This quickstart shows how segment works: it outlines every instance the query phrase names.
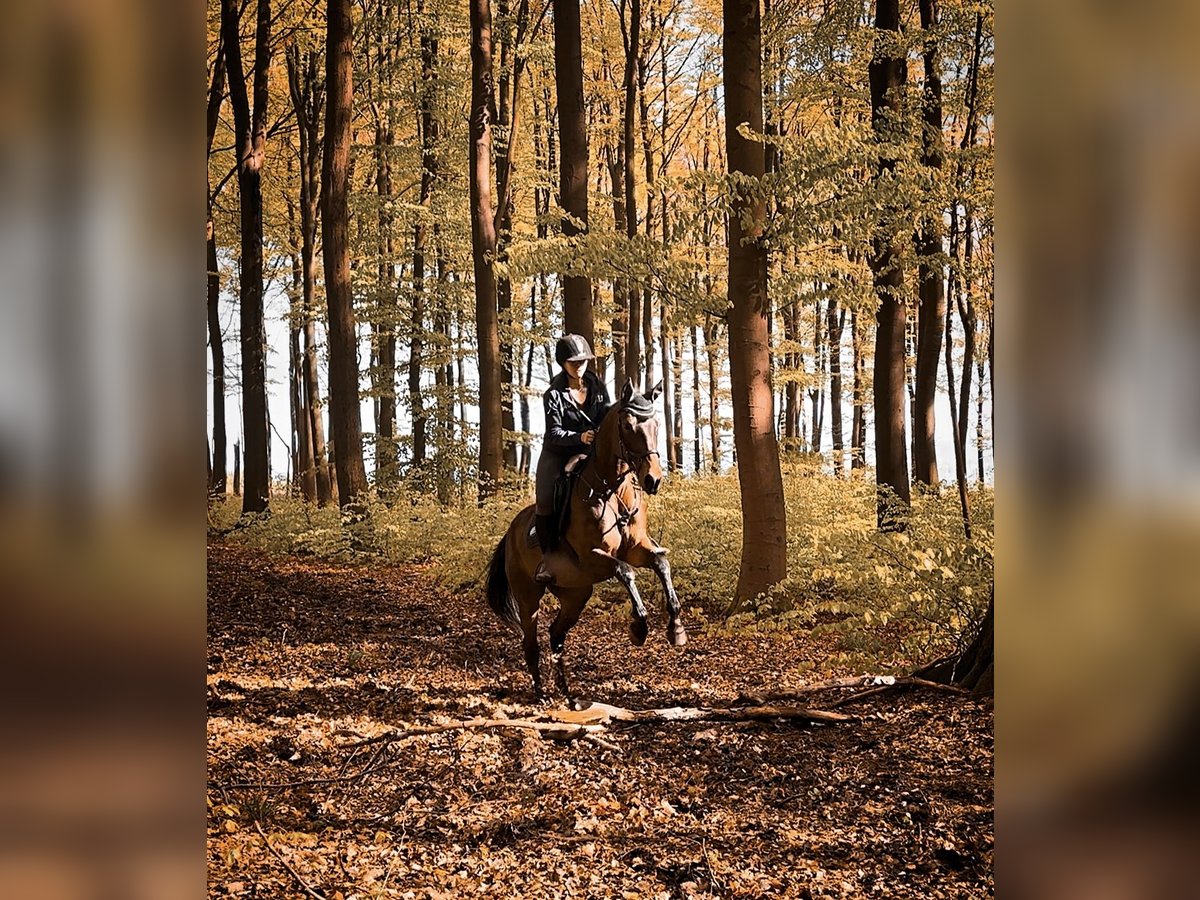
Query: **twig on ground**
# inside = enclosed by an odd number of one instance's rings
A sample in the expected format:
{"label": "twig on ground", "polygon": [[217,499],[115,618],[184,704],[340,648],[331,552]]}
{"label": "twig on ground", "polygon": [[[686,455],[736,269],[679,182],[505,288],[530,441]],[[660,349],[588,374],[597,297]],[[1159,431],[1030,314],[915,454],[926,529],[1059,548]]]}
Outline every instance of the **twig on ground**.
{"label": "twig on ground", "polygon": [[257,820],[254,824],[256,829],[261,836],[266,847],[293,877],[309,896],[317,900],[327,900],[324,894],[312,888],[309,884],[287,861],[279,851],[270,844],[268,837]]}
{"label": "twig on ground", "polygon": [[594,734],[584,734],[584,740],[597,745],[604,749],[615,752],[620,752],[620,747],[613,743],[605,740]]}

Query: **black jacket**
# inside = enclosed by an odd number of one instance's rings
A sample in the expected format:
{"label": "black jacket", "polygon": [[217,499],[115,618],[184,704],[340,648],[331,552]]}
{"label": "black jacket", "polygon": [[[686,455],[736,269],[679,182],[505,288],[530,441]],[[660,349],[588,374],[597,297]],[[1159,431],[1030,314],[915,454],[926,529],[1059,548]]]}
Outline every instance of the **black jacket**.
{"label": "black jacket", "polygon": [[578,436],[584,432],[598,429],[611,404],[606,385],[590,370],[585,372],[583,380],[588,392],[585,402],[581,408],[571,395],[565,372],[559,372],[551,381],[548,389],[543,396],[546,424],[546,431],[543,447],[545,451],[561,454],[585,452],[587,447]]}

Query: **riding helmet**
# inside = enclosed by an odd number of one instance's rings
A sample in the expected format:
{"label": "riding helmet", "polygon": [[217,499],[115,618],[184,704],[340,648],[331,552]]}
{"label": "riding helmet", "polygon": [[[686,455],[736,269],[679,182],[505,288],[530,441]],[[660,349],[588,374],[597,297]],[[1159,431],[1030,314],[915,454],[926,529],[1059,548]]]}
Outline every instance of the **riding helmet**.
{"label": "riding helmet", "polygon": [[557,362],[560,366],[567,362],[573,362],[596,359],[587,341],[583,336],[576,334],[568,334],[558,340],[556,344],[555,357]]}

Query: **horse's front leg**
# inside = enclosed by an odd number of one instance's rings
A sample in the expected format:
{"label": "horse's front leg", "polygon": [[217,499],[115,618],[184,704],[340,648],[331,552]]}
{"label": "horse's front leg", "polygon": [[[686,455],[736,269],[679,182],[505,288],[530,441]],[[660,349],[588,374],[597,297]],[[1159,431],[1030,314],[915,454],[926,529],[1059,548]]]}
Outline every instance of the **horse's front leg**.
{"label": "horse's front leg", "polygon": [[652,543],[634,545],[627,554],[626,560],[629,565],[652,569],[658,577],[663,587],[668,613],[667,638],[670,644],[679,647],[687,643],[687,633],[681,621],[680,604],[673,585],[670,566],[667,560],[667,550]]}
{"label": "horse's front leg", "polygon": [[655,571],[663,587],[668,611],[667,638],[670,644],[677,647],[685,645],[687,641],[686,631],[681,621],[681,610],[679,601],[673,585],[670,567],[665,550],[657,547],[649,566]]}
{"label": "horse's front leg", "polygon": [[632,619],[629,628],[631,643],[635,646],[644,645],[648,632],[647,616],[644,604],[637,587],[634,569],[627,562],[617,561],[615,576],[628,592],[631,600]]}

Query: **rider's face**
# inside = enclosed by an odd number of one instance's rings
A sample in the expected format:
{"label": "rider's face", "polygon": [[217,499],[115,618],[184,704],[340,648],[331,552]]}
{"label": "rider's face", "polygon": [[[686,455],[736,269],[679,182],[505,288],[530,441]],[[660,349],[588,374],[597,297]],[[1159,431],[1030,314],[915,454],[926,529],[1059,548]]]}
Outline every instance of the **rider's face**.
{"label": "rider's face", "polygon": [[571,378],[577,379],[583,376],[587,369],[589,361],[587,359],[578,361],[568,361],[564,363],[564,368]]}

